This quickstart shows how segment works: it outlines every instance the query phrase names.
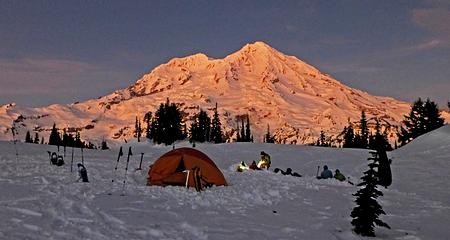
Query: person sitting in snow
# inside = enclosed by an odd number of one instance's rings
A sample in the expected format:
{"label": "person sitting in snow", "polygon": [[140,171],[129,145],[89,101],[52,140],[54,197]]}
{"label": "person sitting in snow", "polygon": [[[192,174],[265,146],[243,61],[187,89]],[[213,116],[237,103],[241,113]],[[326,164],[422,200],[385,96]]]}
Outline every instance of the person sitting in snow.
{"label": "person sitting in snow", "polygon": [[255,161],[253,161],[249,167],[249,169],[254,170],[261,170],[260,167],[259,169]]}
{"label": "person sitting in snow", "polygon": [[329,170],[327,165],[325,165],[323,166],[323,170],[320,175],[321,176],[316,177],[319,179],[324,179],[333,178],[333,174],[331,170]]}
{"label": "person sitting in snow", "polygon": [[336,169],[335,171],[334,178],[340,181],[341,181],[341,182],[346,180],[346,177],[341,173],[339,169]]}
{"label": "person sitting in snow", "polygon": [[88,178],[87,171],[83,164],[79,163],[77,164],[78,168],[79,178],[77,181],[77,182],[81,180],[83,181],[81,182],[89,182]]}
{"label": "person sitting in snow", "polygon": [[262,169],[264,168],[268,170],[270,168],[271,162],[270,155],[264,152],[265,151],[260,151],[262,152],[260,153],[261,157],[257,165],[258,168]]}

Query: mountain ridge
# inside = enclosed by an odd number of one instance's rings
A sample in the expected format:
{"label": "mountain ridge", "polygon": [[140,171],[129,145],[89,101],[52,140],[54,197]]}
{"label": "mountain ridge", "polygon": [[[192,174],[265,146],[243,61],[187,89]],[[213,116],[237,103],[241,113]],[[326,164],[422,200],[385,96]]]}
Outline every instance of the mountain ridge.
{"label": "mountain ridge", "polygon": [[190,126],[190,120],[200,108],[211,111],[217,101],[222,123],[227,136],[232,137],[237,126],[236,122],[240,116],[248,114],[256,141],[260,142],[269,125],[278,142],[287,143],[311,143],[316,139],[322,130],[336,138],[349,121],[357,122],[363,109],[369,119],[376,117],[380,118],[386,127],[390,127],[390,138],[394,137],[393,132],[410,108],[410,104],[388,97],[372,96],[366,92],[349,87],[294,56],[286,55],[262,42],[256,42],[244,46],[239,50],[221,59],[210,58],[206,54],[200,53],[180,58],[174,58],[154,68],[128,87],[98,98],[76,103],[64,105],[56,104],[40,108],[26,108],[14,106],[0,110],[0,139],[10,139],[6,133],[12,122],[22,115],[23,119],[19,128],[19,136],[25,135],[26,130],[41,132],[47,136],[54,121],[59,128],[69,128],[78,130],[85,139],[97,142],[103,138],[118,141],[126,140],[132,138],[132,132],[136,116],[142,119],[144,114],[149,111],[155,112],[159,105],[169,98],[171,102],[177,103],[183,113],[185,122]]}

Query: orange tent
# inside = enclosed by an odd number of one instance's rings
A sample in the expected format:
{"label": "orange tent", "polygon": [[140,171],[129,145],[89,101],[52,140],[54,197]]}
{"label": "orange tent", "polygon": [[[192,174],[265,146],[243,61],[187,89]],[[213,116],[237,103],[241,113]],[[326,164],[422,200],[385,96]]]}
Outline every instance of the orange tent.
{"label": "orange tent", "polygon": [[195,187],[199,191],[205,187],[213,185],[219,186],[224,185],[226,187],[227,183],[223,175],[212,160],[205,154],[195,149],[189,148],[178,148],[170,151],[161,156],[152,166],[151,164],[148,174],[148,180],[147,185],[156,185],[163,186],[170,185],[191,187]]}

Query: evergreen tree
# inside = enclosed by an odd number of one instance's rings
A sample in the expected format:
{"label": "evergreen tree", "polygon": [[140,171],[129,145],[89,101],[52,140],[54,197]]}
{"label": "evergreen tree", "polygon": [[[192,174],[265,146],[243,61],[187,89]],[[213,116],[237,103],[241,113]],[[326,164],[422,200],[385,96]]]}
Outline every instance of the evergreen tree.
{"label": "evergreen tree", "polygon": [[69,142],[68,135],[66,131],[66,129],[64,129],[63,132],[62,145],[65,146],[69,146]]}
{"label": "evergreen tree", "polygon": [[207,113],[205,111],[201,110],[200,111],[198,118],[198,123],[199,137],[198,142],[209,142],[210,140],[211,124],[211,120]]}
{"label": "evergreen tree", "polygon": [[237,133],[236,142],[241,142],[242,140],[240,135],[240,131],[239,124],[237,121],[237,132],[236,130]]}
{"label": "evergreen tree", "polygon": [[44,137],[42,137],[41,140],[40,144],[44,144]]}
{"label": "evergreen tree", "polygon": [[141,125],[140,121],[136,115],[135,128],[134,133],[134,137],[137,138],[137,141],[140,142],[140,140],[142,133]]}
{"label": "evergreen tree", "polygon": [[107,146],[107,142],[104,138],[101,144],[101,150],[107,150],[110,148]]}
{"label": "evergreen tree", "polygon": [[146,124],[146,135],[145,135],[147,139],[151,139],[151,124],[152,116],[152,112],[150,112],[152,111],[148,112],[144,115],[144,119],[143,119]]}
{"label": "evergreen tree", "polygon": [[253,142],[253,137],[251,133],[250,126],[249,116],[248,114],[246,115],[247,119],[245,133],[246,138],[245,136],[246,143],[247,142]]}
{"label": "evergreen tree", "polygon": [[198,115],[195,115],[192,121],[189,133],[190,137],[190,142],[193,142],[198,141],[199,137],[199,128]]}
{"label": "evergreen tree", "polygon": [[353,128],[351,124],[350,122],[348,127],[344,127],[343,134],[344,134],[343,141],[343,148],[354,148],[355,137]]}
{"label": "evergreen tree", "polygon": [[245,133],[244,120],[245,119],[241,118],[241,130],[240,134],[241,138],[241,142],[247,142],[247,137]]}
{"label": "evergreen tree", "polygon": [[413,103],[411,110],[409,114],[404,116],[404,120],[402,122],[404,126],[401,127],[399,132],[397,135],[401,145],[402,146],[408,143],[417,137],[428,132],[438,128],[444,125],[444,119],[440,117],[439,110],[437,104],[433,102],[428,99],[425,103],[420,98]]}
{"label": "evergreen tree", "polygon": [[383,193],[377,189],[377,181],[378,183],[377,172],[374,170],[379,167],[378,160],[379,156],[377,152],[370,152],[373,156],[368,159],[370,161],[368,165],[370,170],[365,171],[363,177],[361,177],[362,183],[358,184],[360,188],[356,193],[352,195],[356,197],[355,203],[358,205],[351,211],[351,217],[354,219],[350,222],[354,227],[354,232],[360,235],[364,236],[375,237],[374,228],[375,225],[381,226],[390,229],[389,225],[379,219],[379,214],[385,214],[382,208],[376,200],[379,196],[383,196]]}
{"label": "evergreen tree", "polygon": [[60,136],[56,127],[56,124],[54,123],[49,137],[49,141],[48,144],[51,145],[61,145],[61,141],[62,141]]}
{"label": "evergreen tree", "polygon": [[40,140],[38,133],[36,131],[34,140],[33,142],[36,144],[39,144],[39,140]]}
{"label": "evergreen tree", "polygon": [[317,139],[316,146],[331,147],[331,142],[327,140],[327,138],[324,131],[321,131],[320,134],[319,138]]}
{"label": "evergreen tree", "polygon": [[429,132],[438,128],[442,127],[444,124],[444,120],[445,119],[441,118],[439,108],[437,104],[429,99],[426,100],[424,107],[424,111],[425,115],[424,120],[425,118],[424,128],[426,132]]}
{"label": "evergreen tree", "polygon": [[368,129],[366,116],[364,111],[361,112],[360,127],[360,133],[355,136],[354,142],[354,146],[358,148],[367,148],[368,146],[369,131]]}
{"label": "evergreen tree", "polygon": [[275,143],[275,141],[274,136],[271,135],[270,130],[269,123],[267,126],[267,132],[264,138],[264,141],[267,143]]}
{"label": "evergreen tree", "polygon": [[379,148],[382,150],[388,151],[392,150],[392,147],[389,142],[387,138],[387,133],[385,129],[384,133],[381,133],[381,127],[380,122],[377,118],[376,120],[375,131],[375,135],[371,135],[371,136],[369,139],[369,148],[374,150],[378,150]]}
{"label": "evergreen tree", "polygon": [[211,137],[210,141],[216,143],[221,143],[223,142],[223,138],[222,135],[223,135],[221,127],[221,123],[219,117],[217,106],[217,102],[214,111],[213,117],[211,125]]}
{"label": "evergreen tree", "polygon": [[81,136],[79,132],[76,132],[74,142],[74,147],[81,148],[85,147],[85,143],[81,140]]}
{"label": "evergreen tree", "polygon": [[190,140],[192,141],[201,142],[210,141],[211,127],[211,120],[205,111],[201,110],[200,111],[196,116],[195,116],[191,125]]}
{"label": "evergreen tree", "polygon": [[152,137],[154,142],[159,144],[163,143],[170,146],[174,141],[182,139],[183,135],[181,127],[182,117],[181,113],[177,106],[173,103],[170,103],[168,97],[165,104],[161,104],[154,117],[151,126]]}
{"label": "evergreen tree", "polygon": [[25,139],[26,144],[27,143],[33,143],[33,141],[30,134],[30,131],[27,131]]}

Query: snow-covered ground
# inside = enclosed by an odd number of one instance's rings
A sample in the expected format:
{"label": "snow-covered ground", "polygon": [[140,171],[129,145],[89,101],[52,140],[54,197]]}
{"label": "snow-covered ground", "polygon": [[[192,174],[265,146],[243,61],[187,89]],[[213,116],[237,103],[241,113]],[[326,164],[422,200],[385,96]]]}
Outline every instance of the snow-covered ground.
{"label": "snow-covered ground", "polygon": [[[362,239],[352,233],[349,216],[354,204],[352,194],[358,190],[356,186],[332,180],[316,180],[317,166],[326,164],[333,170],[338,168],[356,184],[363,171],[367,169],[368,150],[338,149],[290,145],[256,144],[198,144],[197,148],[209,155],[223,172],[230,186],[210,188],[200,194],[193,189],[177,187],[145,187],[148,165],[173,147],[154,146],[144,143],[131,143],[134,154],[131,158],[125,196],[121,196],[127,150],[121,160],[115,183],[111,192],[117,149],[102,151],[85,150],[84,154],[85,164],[89,172],[90,183],[77,183],[76,167],[70,172],[70,148],[66,154],[66,165],[60,167],[50,166],[47,151],[56,151],[55,146],[18,143],[19,159],[15,156],[14,144],[0,141],[0,239],[234,239]],[[381,218],[391,226],[392,230],[377,228],[376,233],[379,239],[448,239],[450,234],[450,189],[448,161],[450,157],[450,126],[446,126],[416,140],[410,144],[391,153],[393,177],[393,185],[387,189],[381,189],[385,195],[378,200],[388,214]],[[285,168],[290,167],[304,176],[300,178],[280,175],[270,172],[253,171],[241,173],[235,172],[235,164],[241,161],[250,162],[257,159],[262,149],[272,155],[273,167]],[[145,153],[142,171],[134,171],[138,166],[141,151]],[[75,164],[81,161],[80,149],[75,150]],[[188,144],[180,143],[177,147]]]}

